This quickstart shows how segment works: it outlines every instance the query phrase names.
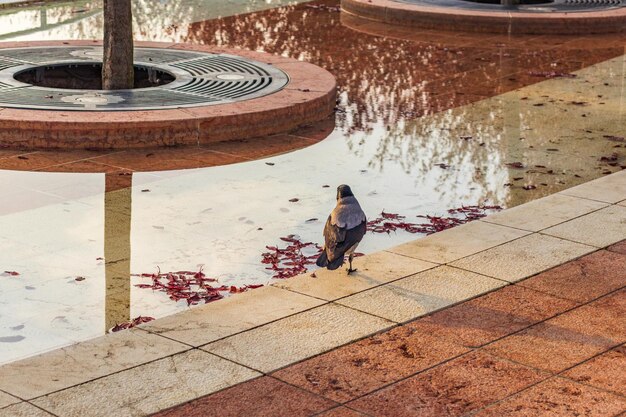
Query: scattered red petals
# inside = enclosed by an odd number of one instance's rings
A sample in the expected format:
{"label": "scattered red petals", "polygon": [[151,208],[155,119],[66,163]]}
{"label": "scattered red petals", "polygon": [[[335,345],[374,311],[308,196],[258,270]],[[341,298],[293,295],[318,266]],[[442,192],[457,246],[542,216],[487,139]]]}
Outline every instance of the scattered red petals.
{"label": "scattered red petals", "polygon": [[15,271],[3,271],[5,272],[1,275],[10,276],[18,276],[21,274]]}
{"label": "scattered red petals", "polygon": [[397,214],[387,213],[383,211],[379,217],[369,222],[367,226],[368,231],[375,233],[389,233],[397,231],[399,229],[412,233],[432,234],[441,231],[485,217],[489,211],[498,211],[502,209],[500,206],[464,206],[460,208],[447,210],[453,217],[426,216],[420,215],[416,217],[427,219],[427,223],[412,223],[404,221],[405,217]]}
{"label": "scattered red petals", "polygon": [[[273,278],[282,279],[287,279],[306,272],[309,265],[313,265],[321,252],[323,248],[317,244],[310,242],[302,242],[299,238],[294,235],[290,235],[279,239],[289,244],[285,248],[280,248],[277,246],[265,246],[269,251],[262,254],[262,263],[270,266],[265,269],[275,271]],[[302,252],[305,250],[308,254]]]}
{"label": "scattered red petals", "polygon": [[155,320],[153,317],[148,317],[140,316],[130,321],[118,324],[109,330],[111,331],[109,332],[117,332],[135,327],[141,324],[149,322]]}
{"label": "scattered red petals", "polygon": [[139,277],[152,279],[152,284],[135,284],[136,287],[164,292],[174,301],[185,300],[188,305],[196,305],[203,301],[207,303],[224,298],[223,292],[236,293],[244,292],[250,289],[258,288],[264,285],[247,285],[242,287],[230,286],[214,286],[210,284],[217,282],[217,279],[206,277],[201,268],[198,272],[188,271],[183,271],[163,273],[160,272],[152,274],[146,273],[132,275]]}

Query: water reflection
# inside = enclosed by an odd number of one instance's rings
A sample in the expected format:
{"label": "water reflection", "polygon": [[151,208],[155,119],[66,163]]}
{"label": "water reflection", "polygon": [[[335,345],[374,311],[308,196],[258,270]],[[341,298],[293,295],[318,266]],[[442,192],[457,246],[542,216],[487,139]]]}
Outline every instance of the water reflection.
{"label": "water reflection", "polygon": [[[271,274],[258,262],[266,245],[279,243],[278,237],[295,232],[305,240],[320,241],[322,224],[335,199],[332,187],[339,183],[350,183],[371,218],[383,209],[408,215],[444,213],[449,208],[486,202],[510,207],[619,169],[624,164],[622,144],[606,137],[624,135],[624,40],[617,38],[520,38],[401,30],[350,18],[338,13],[336,0],[274,8],[279,2],[240,1],[230,2],[136,1],[137,25],[141,39],[183,41],[265,51],[311,61],[332,71],[338,78],[340,96],[335,131],[301,133],[264,142],[277,147],[274,153],[262,153],[245,145],[235,152],[232,144],[216,144],[211,152],[230,156],[235,165],[205,168],[210,160],[203,152],[174,149],[162,154],[124,152],[107,155],[53,153],[33,155],[0,151],[0,190],[6,201],[0,208],[0,268],[22,272],[19,281],[3,276],[0,303],[0,336],[25,335],[24,346],[3,349],[0,362],[97,335],[117,321],[140,315],[160,317],[187,308],[158,293],[134,287],[129,273],[194,269],[204,264],[204,271],[227,284],[267,283]],[[66,38],[77,32],[81,39],[100,36],[99,13],[28,37]],[[416,238],[408,234],[368,236],[361,249],[368,253]],[[304,149],[257,161],[248,160],[280,152],[283,141],[303,140]],[[618,153],[617,167],[601,161],[602,156]],[[545,74],[575,72],[577,77],[548,79]],[[213,16],[263,9],[269,10],[209,20]],[[68,174],[22,172],[18,170],[72,171]],[[88,10],[99,10],[99,4],[90,1]]]}

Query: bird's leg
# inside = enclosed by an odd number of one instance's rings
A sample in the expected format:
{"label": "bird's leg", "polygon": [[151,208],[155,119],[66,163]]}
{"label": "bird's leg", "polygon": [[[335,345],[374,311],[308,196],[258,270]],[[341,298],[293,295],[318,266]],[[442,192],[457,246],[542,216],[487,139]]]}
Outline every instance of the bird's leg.
{"label": "bird's leg", "polygon": [[352,272],[356,272],[357,270],[358,269],[353,269],[352,266],[353,254],[350,254],[349,257],[349,269],[347,269],[347,272],[349,276]]}

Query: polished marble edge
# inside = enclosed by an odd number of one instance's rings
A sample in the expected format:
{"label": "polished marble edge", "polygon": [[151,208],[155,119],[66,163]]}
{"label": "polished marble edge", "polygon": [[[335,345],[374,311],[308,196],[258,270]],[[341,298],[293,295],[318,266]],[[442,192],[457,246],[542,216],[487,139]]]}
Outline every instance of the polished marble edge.
{"label": "polished marble edge", "polygon": [[[340,299],[344,300],[354,295],[375,289],[394,286],[396,281],[409,277],[415,277],[446,265],[500,248],[505,245],[515,245],[520,241],[531,238],[536,239],[546,238],[585,248],[585,254],[595,251],[597,247],[582,244],[546,235],[543,230],[578,219],[582,219],[598,211],[613,207],[620,208],[626,198],[626,171],[622,171],[558,193],[568,196],[567,202],[577,202],[587,204],[587,208],[581,212],[574,210],[571,215],[563,214],[547,227],[536,231],[524,230],[523,222],[513,227],[497,224],[503,232],[520,231],[524,232],[507,235],[507,238],[487,248],[481,248],[471,253],[465,253],[463,257],[439,263],[404,255],[410,271],[412,260],[419,272],[413,273],[407,272],[407,265],[392,272],[383,264],[387,256],[400,256],[393,253],[395,248],[369,255],[358,262],[366,263],[368,258],[379,257],[379,262],[373,264],[368,273],[382,277],[379,281],[373,280],[354,279],[354,289],[344,287],[342,291],[347,292],[339,297],[320,298],[315,295],[317,282],[321,289],[332,279],[353,279],[347,277],[342,269],[336,272],[320,274],[328,278],[314,281],[307,287],[307,294],[290,289],[282,282],[266,291],[279,291],[291,292],[298,297],[298,306],[292,311],[279,312],[265,322],[261,320],[254,323],[241,323],[239,328],[232,331],[232,334],[223,334],[216,340],[231,340],[236,343],[239,335],[250,332],[257,332],[268,326],[280,327],[287,318],[290,324],[311,314],[310,311],[326,306],[337,305],[336,300]],[[200,350],[183,337],[178,340],[175,331],[177,326],[183,328],[188,324],[187,311],[149,323],[142,331],[148,331],[152,328],[158,340],[162,340],[164,345],[176,340],[190,347],[188,351]],[[125,372],[131,369],[141,369],[154,361],[136,365],[123,369],[118,369],[110,374],[93,378],[86,378],[83,382],[58,390],[52,390],[36,398],[43,398],[53,392],[65,392],[90,383],[96,380],[100,381],[113,374]],[[254,309],[259,306],[256,294],[252,292],[241,296],[234,296],[232,303],[238,309],[245,309],[247,305]],[[535,216],[542,215],[536,211],[536,205],[555,198],[554,195],[511,209],[522,217],[527,216],[526,210],[531,210]],[[428,236],[414,241],[423,245],[434,239],[440,240],[436,245],[459,245],[454,233],[450,233],[447,243],[440,237],[444,234]],[[23,372],[28,372],[29,363],[40,366],[47,356],[52,357],[56,351],[47,353],[20,361]],[[217,302],[200,307],[208,315],[223,308],[225,302]],[[576,259],[583,255],[580,253],[559,258],[554,265],[549,265],[545,270]],[[483,292],[461,299],[457,299],[438,309],[445,308],[494,290],[486,288]],[[470,265],[461,269],[501,280],[501,278],[480,272],[480,265]],[[102,346],[92,340],[81,344],[91,343],[94,353],[105,348],[107,336],[101,338]],[[489,217],[473,223],[478,225],[482,224],[495,226]],[[374,314],[364,313],[360,309],[361,317],[380,318]],[[295,279],[304,280],[316,280],[307,274]],[[618,230],[620,239],[626,239],[626,231]],[[519,279],[525,279],[543,271],[535,271]],[[371,331],[359,335],[355,340],[369,336]],[[6,392],[21,398],[10,391],[19,392],[18,386],[13,391],[10,387]],[[433,312],[429,311],[415,315],[414,319]],[[589,205],[588,201],[598,202],[600,197],[601,205]],[[339,346],[323,346],[326,352]],[[224,359],[239,365],[237,358]],[[181,354],[176,353],[163,356],[159,360]],[[389,322],[389,328],[396,326],[395,322]],[[33,377],[37,376],[36,367],[32,371]],[[598,197],[598,190],[602,190],[602,195]],[[173,331],[164,332],[164,327]],[[506,214],[510,210],[504,210],[501,214]],[[375,329],[375,333],[386,329]],[[346,344],[346,340],[342,340],[340,345]],[[588,235],[588,230],[580,232]],[[5,366],[10,365],[0,366],[0,373]],[[166,327],[160,324],[167,323]],[[298,358],[296,362],[304,359]]]}

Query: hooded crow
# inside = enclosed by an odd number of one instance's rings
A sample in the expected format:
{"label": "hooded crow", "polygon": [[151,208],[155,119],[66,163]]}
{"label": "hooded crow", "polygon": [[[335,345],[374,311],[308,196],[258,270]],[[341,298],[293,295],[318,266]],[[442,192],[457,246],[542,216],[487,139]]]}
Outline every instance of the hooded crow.
{"label": "hooded crow", "polygon": [[349,255],[349,265],[348,274],[357,271],[352,266],[353,254],[366,232],[367,221],[364,213],[348,185],[340,185],[337,189],[337,205],[331,213],[325,225],[323,233],[325,240],[325,246],[323,251],[317,260],[316,264],[320,267],[326,267],[330,270],[334,270],[343,265],[345,254]]}

